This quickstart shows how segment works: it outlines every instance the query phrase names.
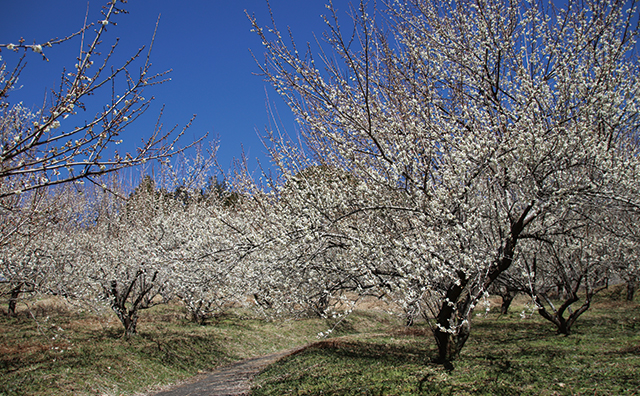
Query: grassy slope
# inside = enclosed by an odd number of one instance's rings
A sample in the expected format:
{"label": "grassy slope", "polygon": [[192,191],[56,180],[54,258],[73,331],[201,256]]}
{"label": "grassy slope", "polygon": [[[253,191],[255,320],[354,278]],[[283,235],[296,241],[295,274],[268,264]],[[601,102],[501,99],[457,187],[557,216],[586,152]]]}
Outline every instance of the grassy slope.
{"label": "grassy slope", "polygon": [[[521,320],[516,306],[513,314],[501,317],[492,313],[485,318],[476,318],[472,334],[454,371],[450,372],[428,362],[435,353],[435,346],[427,328],[418,325],[407,330],[392,317],[376,311],[355,312],[335,329],[334,337],[270,367],[259,379],[254,394],[407,394],[634,394],[640,387],[640,308],[638,304],[602,299],[594,308],[579,319],[571,337],[556,336],[552,327],[537,316]],[[53,307],[35,310],[37,322],[23,312],[17,319],[0,316],[0,395],[106,395],[134,394],[179,381],[235,360],[269,353],[316,341],[316,332],[328,330],[327,322],[319,320],[268,322],[243,317],[238,313],[226,316],[204,327],[186,322],[178,306],[162,306],[144,312],[139,325],[140,335],[129,340],[121,338],[121,327],[113,315],[77,314]]]}
{"label": "grassy slope", "polygon": [[124,340],[121,327],[113,315],[77,314],[58,309],[42,310],[36,322],[24,312],[16,318],[0,317],[0,395],[111,395],[130,394],[156,388],[161,384],[173,383],[236,360],[266,354],[304,344],[314,340],[318,331],[326,330],[326,324],[318,320],[269,322],[229,315],[204,327],[185,321],[178,306],[160,306],[143,313],[139,325],[139,336]]}
{"label": "grassy slope", "polygon": [[640,394],[640,306],[636,303],[602,301],[578,320],[570,337],[556,335],[552,326],[536,315],[523,320],[517,311],[504,317],[492,313],[485,317],[476,318],[471,336],[452,372],[429,362],[437,351],[427,329],[419,326],[410,331],[399,327],[385,335],[350,337],[344,337],[331,340],[274,364],[260,375],[253,391],[253,395],[473,395],[573,395],[577,394],[604,395]]}

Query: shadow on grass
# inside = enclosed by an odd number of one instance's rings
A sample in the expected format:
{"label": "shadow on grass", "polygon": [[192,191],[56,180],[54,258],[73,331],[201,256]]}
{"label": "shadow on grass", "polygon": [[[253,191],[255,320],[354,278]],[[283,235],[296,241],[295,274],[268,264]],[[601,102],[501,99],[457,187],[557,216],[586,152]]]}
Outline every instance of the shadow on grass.
{"label": "shadow on grass", "polygon": [[225,353],[215,333],[207,332],[185,331],[184,327],[173,326],[168,328],[151,326],[143,326],[138,335],[124,339],[122,326],[101,326],[98,320],[91,320],[92,328],[74,325],[75,332],[69,328],[75,317],[55,318],[55,326],[49,322],[45,328],[40,322],[41,332],[35,321],[19,318],[4,321],[10,334],[4,336],[0,345],[0,395],[51,394],[107,394],[116,389],[125,394],[131,394],[153,384],[170,382],[192,375],[199,370],[209,370],[235,359]]}
{"label": "shadow on grass", "polygon": [[[252,391],[252,395],[308,394],[351,395],[447,395],[472,394],[514,395],[519,393],[517,385],[493,380],[478,383],[450,381],[453,376],[442,365],[432,364],[430,359],[436,354],[436,348],[431,338],[406,338],[382,337],[368,341],[358,341],[339,339],[332,339],[320,342],[280,361],[265,370]],[[504,358],[488,363],[502,373],[511,373],[511,362]]]}
{"label": "shadow on grass", "polygon": [[463,350],[460,358],[453,362],[455,369],[449,372],[443,366],[429,363],[436,352],[435,344],[427,328],[396,329],[383,336],[378,334],[356,339],[343,337],[322,341],[269,367],[259,376],[252,394],[259,395],[303,394],[362,395],[443,395],[472,394],[476,395],[603,394],[635,394],[634,390],[640,389],[640,366],[637,359],[639,353],[636,315],[629,309],[595,311],[593,315],[585,315],[570,336],[557,335],[553,326],[540,318],[487,317],[474,321],[472,336]]}
{"label": "shadow on grass", "polygon": [[193,366],[209,369],[219,365],[223,362],[233,361],[233,357],[226,354],[221,347],[217,338],[211,335],[189,334],[177,331],[164,331],[160,333],[142,333],[138,336],[147,341],[142,347],[135,349],[140,359],[154,359],[162,364],[171,366],[181,370],[187,370]]}
{"label": "shadow on grass", "polygon": [[397,362],[401,361],[422,364],[426,364],[430,362],[431,356],[436,350],[428,347],[425,342],[416,342],[409,344],[379,343],[372,343],[361,341],[346,341],[338,339],[330,339],[328,340],[319,342],[298,353],[310,353],[331,354],[336,357],[345,358],[370,359],[378,361]]}

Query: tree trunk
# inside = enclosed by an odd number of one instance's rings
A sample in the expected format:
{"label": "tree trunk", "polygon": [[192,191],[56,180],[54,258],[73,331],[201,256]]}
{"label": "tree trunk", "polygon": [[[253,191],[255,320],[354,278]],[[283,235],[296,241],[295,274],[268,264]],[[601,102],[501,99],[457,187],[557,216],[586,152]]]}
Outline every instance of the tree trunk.
{"label": "tree trunk", "polygon": [[[436,361],[452,368],[450,361],[458,357],[470,334],[470,318],[457,318],[460,324],[457,329],[451,329],[451,321],[459,312],[470,313],[471,296],[467,294],[465,301],[459,301],[469,280],[464,272],[458,271],[459,285],[454,284],[449,287],[446,294],[436,320],[437,324],[433,331],[438,347],[438,357]],[[511,225],[510,235],[505,241],[499,258],[491,266],[487,275],[482,283],[482,290],[487,290],[496,279],[511,266],[519,236],[524,229],[535,217],[528,216],[536,201],[532,201],[523,211],[518,220]]]}
{"label": "tree trunk", "polygon": [[11,292],[10,293],[10,297],[8,303],[8,310],[7,315],[10,317],[15,317],[16,315],[16,311],[17,301],[22,290],[23,283],[19,283],[19,284],[12,288]]}
{"label": "tree trunk", "polygon": [[199,301],[194,303],[186,304],[188,311],[188,316],[187,314],[188,319],[200,325],[205,325],[207,320],[209,316],[207,312],[210,305],[206,305],[203,301]]}
{"label": "tree trunk", "polygon": [[131,308],[127,310],[127,300],[137,279],[137,275],[127,288],[121,292],[118,290],[116,281],[110,282],[111,306],[112,308],[121,322],[125,330],[124,336],[129,337],[136,334],[137,330],[138,310],[138,304],[135,303],[131,304]]}
{"label": "tree trunk", "polygon": [[330,302],[328,294],[323,293],[318,297],[310,302],[311,309],[315,315],[319,318],[324,318]]}
{"label": "tree trunk", "polygon": [[[576,303],[579,299],[576,292],[574,290],[561,306],[551,314],[545,308],[541,300],[538,296],[535,297],[538,308],[538,312],[541,316],[554,324],[557,330],[557,334],[562,334],[566,336],[570,335],[572,326],[578,318],[581,315],[588,310],[593,294],[589,294],[580,308],[575,311],[571,312],[570,309],[571,304]],[[570,312],[569,316],[565,319],[564,314],[568,309]]]}
{"label": "tree trunk", "polygon": [[626,296],[626,300],[629,301],[633,301],[635,292],[637,287],[637,281],[636,277],[630,277],[628,281],[627,280]]}
{"label": "tree trunk", "polygon": [[557,334],[561,334],[567,336],[571,334],[571,327],[568,323],[568,321],[564,320],[565,319],[561,317],[558,324],[557,329]]}
{"label": "tree trunk", "polygon": [[415,317],[411,314],[408,314],[405,321],[405,326],[407,327],[411,327],[413,326]]}
{"label": "tree trunk", "polygon": [[137,323],[138,317],[137,313],[134,313],[130,315],[127,315],[122,322],[125,328],[125,337],[129,337],[134,335],[137,334]]}
{"label": "tree trunk", "polygon": [[[465,299],[461,302],[461,297],[469,281],[463,271],[458,271],[459,285],[454,283],[448,288],[439,311],[433,331],[438,347],[438,355],[437,362],[452,368],[450,361],[458,357],[470,334],[470,318],[466,317],[455,318],[454,323],[459,323],[457,328],[451,329],[451,320],[462,311],[466,315],[470,313],[470,304],[474,302],[468,292]],[[488,290],[492,283],[504,272],[508,270],[512,263],[519,235],[535,216],[529,217],[528,216],[536,201],[532,201],[522,212],[519,219],[512,224],[509,237],[505,241],[500,256],[491,266],[488,273],[480,285],[482,290]]]}
{"label": "tree trunk", "polygon": [[137,334],[137,326],[138,314],[137,310],[129,310],[124,306],[120,306],[112,305],[112,308],[121,322],[125,330],[124,335],[127,338],[136,334]]}
{"label": "tree trunk", "polygon": [[452,334],[437,328],[434,333],[438,347],[438,357],[436,361],[437,363],[441,363],[446,365],[450,365],[450,362],[459,357],[461,351],[469,337],[470,333],[470,326],[468,322],[466,324],[461,326],[457,331]]}
{"label": "tree trunk", "polygon": [[508,292],[502,294],[501,314],[507,314],[510,306],[513,300],[517,294],[517,292],[506,291]]}
{"label": "tree trunk", "polygon": [[[465,274],[461,272],[458,275],[460,280],[459,284],[453,284],[448,288],[445,299],[441,306],[436,320],[437,324],[434,328],[433,332],[438,346],[438,355],[437,362],[442,364],[449,365],[451,361],[458,357],[461,350],[469,336],[470,328],[468,319],[466,325],[462,325],[458,328],[451,329],[451,322],[456,323],[459,318],[455,318],[460,308],[458,302],[463,291],[468,281]],[[449,305],[447,301],[454,303]]]}
{"label": "tree trunk", "polygon": [[406,317],[405,324],[406,327],[410,327],[414,325],[415,321],[415,320],[420,314],[420,309],[418,301],[410,304],[405,308],[405,310]]}

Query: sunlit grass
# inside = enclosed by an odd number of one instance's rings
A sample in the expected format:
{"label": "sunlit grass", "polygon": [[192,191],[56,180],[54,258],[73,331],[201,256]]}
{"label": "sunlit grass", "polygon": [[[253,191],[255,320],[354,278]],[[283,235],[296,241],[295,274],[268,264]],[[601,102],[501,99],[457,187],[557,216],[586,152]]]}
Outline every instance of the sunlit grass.
{"label": "sunlit grass", "polygon": [[501,316],[495,313],[475,318],[471,337],[452,371],[430,362],[437,352],[427,327],[422,324],[409,329],[399,327],[385,335],[346,337],[330,340],[272,365],[260,375],[253,389],[253,395],[517,395],[621,395],[640,394],[640,309],[638,304],[619,301],[601,300],[594,308],[578,320],[570,337],[556,335],[554,326],[535,315],[522,319],[516,306],[513,313]]}
{"label": "sunlit grass", "polygon": [[[401,320],[374,307],[364,311],[356,311],[336,326],[330,338],[269,367],[258,379],[253,393],[257,395],[316,394],[353,395],[463,395],[467,394],[506,395],[637,394],[640,387],[640,305],[623,301],[613,293],[601,295],[595,306],[577,321],[570,337],[556,335],[554,327],[519,302],[508,315],[499,315],[497,306],[486,316],[474,317],[472,334],[452,372],[430,362],[437,352],[430,331],[423,322],[407,329]],[[35,320],[23,310],[17,318],[0,317],[0,395],[133,395],[183,380],[234,361],[317,342],[316,333],[332,328],[331,321],[317,319],[264,321],[237,309],[202,326],[186,321],[184,311],[176,304],[144,311],[139,324],[139,335],[128,339],[122,337],[122,328],[113,314],[79,313],[56,306],[34,309]],[[519,315],[525,310],[525,320]]]}
{"label": "sunlit grass", "polygon": [[204,326],[186,321],[180,307],[171,305],[157,307],[142,314],[138,329],[139,335],[128,339],[122,337],[122,327],[112,314],[81,314],[58,309],[54,312],[42,311],[36,321],[23,311],[17,318],[0,317],[0,395],[109,395],[132,394],[189,378],[202,371],[208,371],[233,361],[287,349],[316,340],[315,335],[327,327],[326,322],[319,320],[300,320],[266,321],[248,317],[240,312],[232,312]]}

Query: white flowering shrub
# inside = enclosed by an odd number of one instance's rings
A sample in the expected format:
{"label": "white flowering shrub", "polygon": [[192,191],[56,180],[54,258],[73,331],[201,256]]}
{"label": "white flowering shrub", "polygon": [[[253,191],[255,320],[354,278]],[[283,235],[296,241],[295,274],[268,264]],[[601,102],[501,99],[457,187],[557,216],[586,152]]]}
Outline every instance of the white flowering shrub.
{"label": "white flowering shrub", "polygon": [[28,302],[29,297],[36,297],[45,294],[53,294],[73,298],[72,286],[77,283],[77,272],[67,264],[74,262],[78,247],[74,243],[76,224],[79,219],[76,215],[82,208],[82,200],[77,200],[73,190],[67,187],[58,189],[55,193],[43,189],[28,193],[21,197],[5,198],[5,202],[21,202],[3,216],[2,231],[3,239],[0,248],[0,274],[5,291],[9,297],[8,315],[15,315],[18,302]]}
{"label": "white flowering shrub", "polygon": [[206,197],[206,199],[192,202],[163,219],[162,226],[167,234],[171,233],[176,249],[164,251],[172,262],[175,296],[183,302],[192,320],[202,324],[233,306],[245,304],[247,289],[246,274],[244,270],[243,253],[237,246],[242,243],[236,227],[232,224],[239,222],[236,206],[225,204],[224,197]]}

